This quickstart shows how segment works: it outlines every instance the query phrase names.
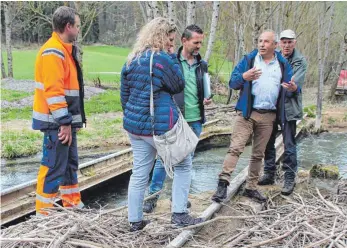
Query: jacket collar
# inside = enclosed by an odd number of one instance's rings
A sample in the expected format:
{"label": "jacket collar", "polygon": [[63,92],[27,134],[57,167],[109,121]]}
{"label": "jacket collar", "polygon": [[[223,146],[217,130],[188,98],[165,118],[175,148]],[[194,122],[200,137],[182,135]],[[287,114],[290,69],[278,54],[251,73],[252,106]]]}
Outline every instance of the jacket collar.
{"label": "jacket collar", "polygon": [[63,47],[67,50],[69,54],[72,54],[72,50],[73,46],[71,43],[65,43],[59,36],[56,32],[53,32],[52,34],[52,38],[56,39],[59,43],[63,45]]}
{"label": "jacket collar", "polygon": [[[286,62],[286,60],[282,55],[280,52],[275,50],[275,55],[276,55],[279,62],[284,63]],[[258,49],[256,49],[254,50],[246,56],[250,59],[254,59],[258,53]]]}
{"label": "jacket collar", "polygon": [[[178,60],[181,61],[181,55],[183,48],[183,46],[182,46],[178,49],[177,56]],[[202,59],[200,54],[199,54],[195,56],[195,58],[197,62],[197,64],[200,64]]]}

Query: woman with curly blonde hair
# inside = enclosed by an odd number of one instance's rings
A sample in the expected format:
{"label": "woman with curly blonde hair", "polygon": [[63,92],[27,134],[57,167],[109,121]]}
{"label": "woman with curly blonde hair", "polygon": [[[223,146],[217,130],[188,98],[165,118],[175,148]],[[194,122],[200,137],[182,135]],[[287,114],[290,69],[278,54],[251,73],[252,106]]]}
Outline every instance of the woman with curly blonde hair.
{"label": "woman with curly blonde hair", "polygon": [[[133,60],[137,60],[141,57],[142,53],[149,49],[155,52],[164,51],[168,51],[173,45],[176,32],[176,25],[169,22],[167,19],[159,17],[154,19],[142,28],[139,33],[137,37],[136,43],[134,45],[132,52],[128,55],[128,59],[127,63],[128,67]],[[167,40],[169,37],[169,43]]]}
{"label": "woman with curly blonde hair", "polygon": [[[131,227],[129,231],[137,231],[142,229],[150,222],[143,219],[143,202],[145,191],[157,152],[153,139],[153,135],[161,135],[172,129],[178,119],[178,110],[173,100],[172,96],[181,92],[185,85],[182,71],[176,56],[173,52],[176,30],[176,26],[167,19],[159,17],[152,20],[141,29],[133,49],[129,55],[127,63],[123,67],[121,75],[121,100],[123,111],[123,126],[128,133],[133,151],[133,168],[128,189],[128,218]],[[187,213],[187,204],[191,178],[192,159],[188,155],[181,163],[175,166],[172,190],[172,223],[181,226],[194,225],[203,221],[199,218],[195,219]],[[154,110],[154,120],[150,114],[151,79],[153,86]],[[154,52],[152,79],[150,75],[150,56]]]}

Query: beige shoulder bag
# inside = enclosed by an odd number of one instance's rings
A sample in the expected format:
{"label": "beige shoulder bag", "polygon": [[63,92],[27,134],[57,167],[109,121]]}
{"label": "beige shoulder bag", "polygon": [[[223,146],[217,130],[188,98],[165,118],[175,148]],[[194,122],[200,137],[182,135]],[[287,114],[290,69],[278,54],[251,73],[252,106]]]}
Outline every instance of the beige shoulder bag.
{"label": "beige shoulder bag", "polygon": [[152,120],[153,137],[157,152],[162,161],[166,171],[170,178],[173,178],[173,167],[181,162],[194,151],[197,145],[199,140],[184,118],[178,106],[176,105],[177,110],[179,114],[179,118],[173,128],[162,135],[158,136],[154,134],[154,110],[153,87],[153,70],[152,72],[153,57],[154,53],[152,52],[150,59],[150,68],[151,84],[150,107],[150,113]]}

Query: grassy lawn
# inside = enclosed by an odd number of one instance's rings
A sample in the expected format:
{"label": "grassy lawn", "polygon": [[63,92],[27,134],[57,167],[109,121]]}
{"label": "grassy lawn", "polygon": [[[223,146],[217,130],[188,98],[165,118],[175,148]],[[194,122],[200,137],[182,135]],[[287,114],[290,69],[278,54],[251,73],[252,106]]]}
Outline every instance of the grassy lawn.
{"label": "grassy lawn", "polygon": [[[86,148],[119,144],[123,144],[127,142],[127,138],[122,131],[122,117],[120,99],[120,92],[115,90],[108,90],[103,93],[93,97],[85,102],[85,109],[87,117],[87,128],[78,133],[78,141],[79,147]],[[42,133],[40,132],[31,130],[30,125],[32,114],[32,106],[21,108],[3,108],[1,111],[2,129],[1,142],[1,153],[4,158],[10,158],[35,154],[42,149]],[[83,66],[85,79],[91,84],[95,79],[99,77],[102,84],[119,84],[120,76],[116,74],[109,74],[101,72],[120,72],[127,58],[130,48],[124,48],[109,46],[84,46]],[[35,60],[38,50],[13,50],[13,57],[14,78],[34,80],[34,68]],[[212,55],[210,62],[210,71],[215,73],[220,70],[220,73],[227,73],[221,77],[228,80],[231,69],[231,63]],[[31,93],[2,89],[2,100],[12,101],[16,101],[32,95]],[[216,96],[216,102],[224,102],[226,97],[220,96]]]}
{"label": "grassy lawn", "polygon": [[17,101],[26,97],[31,96],[32,96],[32,93],[20,91],[13,90],[1,89],[1,100],[5,100],[11,102]]}
{"label": "grassy lawn", "polygon": [[32,107],[30,106],[22,108],[2,108],[1,111],[1,121],[4,122],[12,120],[27,120],[31,119],[32,115]]}
{"label": "grassy lawn", "polygon": [[[92,81],[99,77],[101,81],[106,83],[113,82],[119,82],[119,75],[111,74],[103,74],[99,72],[121,72],[122,67],[126,61],[128,53],[130,52],[130,48],[123,48],[111,46],[84,46],[84,53],[83,60],[84,78],[88,81]],[[38,50],[13,50],[13,59],[14,79],[34,79],[34,69],[35,61]],[[4,60],[6,61],[6,54],[4,54]],[[7,66],[6,62],[5,66]]]}
{"label": "grassy lawn", "polygon": [[[111,46],[84,46],[83,64],[84,74],[86,81],[92,82],[99,77],[102,83],[118,83],[121,77],[117,74],[107,74],[107,72],[116,72],[120,73],[123,66],[131,49]],[[13,59],[14,79],[34,79],[34,69],[35,61],[38,50],[13,50]],[[209,63],[210,65],[210,71],[215,72],[218,70],[221,73],[227,73],[221,76],[228,81],[233,64],[225,60],[223,56],[213,55],[212,56]],[[4,54],[4,60],[6,61],[6,54]],[[7,66],[6,62],[5,66]]]}
{"label": "grassy lawn", "polygon": [[23,129],[19,132],[18,130],[3,130],[1,137],[1,151],[2,157],[7,158],[13,158],[25,155],[31,155],[35,154],[40,151],[42,146],[41,142],[43,137],[41,132],[27,129]]}
{"label": "grassy lawn", "polygon": [[[78,134],[78,146],[81,148],[89,148],[122,144],[126,143],[126,137],[122,132],[122,119],[120,113],[108,113],[107,115],[103,114],[97,114],[93,115],[88,118],[87,128],[83,128]],[[20,121],[15,121],[17,127],[15,130],[8,128],[2,128],[1,143],[1,154],[3,158],[13,158],[23,156],[33,155],[41,151],[42,147],[42,142],[43,136],[42,132],[32,130],[24,125],[27,121],[22,120],[23,126],[21,130],[17,125],[21,125]]]}
{"label": "grassy lawn", "polygon": [[117,112],[122,110],[120,99],[120,91],[108,90],[106,91],[93,97],[89,100],[85,102],[85,111],[87,115],[97,113]]}
{"label": "grassy lawn", "polygon": [[[79,146],[86,148],[101,146],[109,144],[117,144],[125,142],[123,137],[120,137],[122,124],[121,114],[120,91],[108,90],[105,92],[95,96],[85,102],[85,109],[87,117],[87,128],[82,130],[79,134]],[[12,158],[22,156],[26,156],[35,154],[41,150],[42,142],[42,133],[38,131],[33,131],[27,123],[31,123],[32,113],[32,106],[21,108],[3,108],[1,111],[2,129],[1,142],[1,153],[4,158]],[[7,99],[14,99],[13,94],[9,92],[5,94],[11,96]]]}

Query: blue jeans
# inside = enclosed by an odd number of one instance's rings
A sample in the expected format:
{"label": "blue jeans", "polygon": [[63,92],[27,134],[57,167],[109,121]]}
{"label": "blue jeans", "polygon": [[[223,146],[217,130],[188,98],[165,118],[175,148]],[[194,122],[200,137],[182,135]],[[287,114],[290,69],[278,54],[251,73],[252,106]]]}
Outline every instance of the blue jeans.
{"label": "blue jeans", "polygon": [[[149,194],[153,194],[159,191],[163,188],[166,177],[166,172],[164,167],[160,159],[157,159],[154,168],[151,183],[149,187]],[[199,138],[202,131],[202,125],[201,121],[197,121],[193,122],[188,123],[196,135],[197,135]],[[192,160],[194,156],[194,151],[191,155]]]}
{"label": "blue jeans", "polygon": [[[143,203],[145,192],[149,177],[150,172],[153,166],[157,153],[154,143],[153,137],[133,135],[129,133],[130,140],[133,151],[133,165],[132,176],[131,174],[128,190],[128,218],[129,222],[137,222],[143,220]],[[174,171],[174,176],[172,188],[172,213],[184,213],[188,211],[186,207],[187,203],[191,180],[191,176],[192,160],[191,156],[187,156],[181,163],[175,166]]]}

